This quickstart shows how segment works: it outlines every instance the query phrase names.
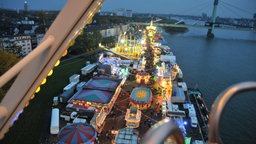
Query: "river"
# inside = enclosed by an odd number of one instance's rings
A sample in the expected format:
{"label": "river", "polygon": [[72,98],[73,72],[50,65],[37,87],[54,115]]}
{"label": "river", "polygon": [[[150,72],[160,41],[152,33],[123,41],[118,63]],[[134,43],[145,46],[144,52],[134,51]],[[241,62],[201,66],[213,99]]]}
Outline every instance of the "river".
{"label": "river", "polygon": [[[201,28],[189,28],[189,32],[182,34],[172,34],[172,35],[165,33],[163,35],[174,53],[176,55],[177,61],[183,72],[184,78],[187,83],[188,87],[198,87],[202,92],[208,108],[211,109],[211,106],[218,94],[230,86],[245,81],[256,81],[256,32],[250,31],[219,29],[215,29],[215,39],[211,40],[206,39],[207,29]],[[221,135],[224,142],[229,144],[256,143],[256,139],[255,135],[256,131],[256,109],[254,105],[256,104],[256,93],[248,93],[240,94],[232,100],[227,106],[221,119]]]}

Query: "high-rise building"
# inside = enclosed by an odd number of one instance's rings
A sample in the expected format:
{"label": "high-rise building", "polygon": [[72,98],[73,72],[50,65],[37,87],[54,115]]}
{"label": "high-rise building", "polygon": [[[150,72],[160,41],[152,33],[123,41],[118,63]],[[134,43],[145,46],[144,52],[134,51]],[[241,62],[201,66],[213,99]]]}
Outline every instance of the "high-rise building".
{"label": "high-rise building", "polygon": [[132,17],[132,10],[126,10],[126,17]]}
{"label": "high-rise building", "polygon": [[4,37],[0,38],[0,43],[1,43],[0,45],[4,47],[4,49],[6,49],[10,47],[14,47],[13,46],[18,48],[19,46],[21,49],[20,54],[23,56],[25,56],[32,51],[31,36],[23,35],[19,35],[21,36],[16,36]]}
{"label": "high-rise building", "polygon": [[125,9],[123,8],[119,8],[115,10],[115,14],[118,16],[125,16]]}
{"label": "high-rise building", "polygon": [[207,20],[208,17],[207,14],[203,12],[202,15],[202,20]]}
{"label": "high-rise building", "polygon": [[256,13],[254,13],[253,18],[253,23],[254,21],[253,27],[256,31]]}
{"label": "high-rise building", "polygon": [[24,11],[28,11],[28,2],[26,1],[24,1]]}

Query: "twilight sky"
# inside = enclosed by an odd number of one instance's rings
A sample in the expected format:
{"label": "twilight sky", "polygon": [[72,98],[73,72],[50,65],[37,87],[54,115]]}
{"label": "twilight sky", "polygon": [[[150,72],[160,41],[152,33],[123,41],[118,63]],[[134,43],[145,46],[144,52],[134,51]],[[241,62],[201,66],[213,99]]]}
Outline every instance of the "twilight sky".
{"label": "twilight sky", "polygon": [[[209,15],[211,15],[214,0],[106,0],[103,4],[102,11],[113,11],[119,8],[123,8],[131,10],[134,12],[159,13],[178,14],[201,15],[203,12]],[[225,17],[252,18],[254,12],[256,14],[256,0],[219,0],[219,5],[217,15],[221,17]],[[60,10],[65,4],[67,0],[27,0],[30,10]],[[24,9],[24,0],[0,0],[0,8],[16,9],[20,9],[20,10]]]}

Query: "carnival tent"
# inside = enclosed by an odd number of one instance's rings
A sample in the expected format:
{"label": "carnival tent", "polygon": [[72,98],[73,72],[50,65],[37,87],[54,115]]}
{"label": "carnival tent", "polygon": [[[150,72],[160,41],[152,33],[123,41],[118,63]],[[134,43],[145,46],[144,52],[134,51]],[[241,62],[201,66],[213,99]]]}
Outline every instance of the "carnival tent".
{"label": "carnival tent", "polygon": [[119,84],[120,84],[121,80],[112,78],[100,77],[95,77],[91,79],[87,82],[85,87],[87,88],[94,89],[102,90],[115,91],[115,90]]}
{"label": "carnival tent", "polygon": [[75,94],[72,98],[72,99],[69,100],[69,102],[80,100],[81,101],[88,102],[92,102],[106,104],[110,101],[113,95],[113,92],[112,92],[101,90],[84,89],[80,91]]}
{"label": "carnival tent", "polygon": [[91,144],[95,141],[97,134],[95,129],[90,125],[86,123],[75,123],[66,126],[62,128],[58,134],[58,144],[83,144],[81,143],[87,144]]}

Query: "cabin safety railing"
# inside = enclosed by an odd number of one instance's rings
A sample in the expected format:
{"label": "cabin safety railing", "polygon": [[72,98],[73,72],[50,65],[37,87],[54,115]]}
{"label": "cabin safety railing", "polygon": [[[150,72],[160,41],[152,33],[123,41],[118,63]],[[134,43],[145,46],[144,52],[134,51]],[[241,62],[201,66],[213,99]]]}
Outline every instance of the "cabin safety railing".
{"label": "cabin safety railing", "polygon": [[173,120],[167,119],[163,119],[151,127],[144,136],[142,140],[142,144],[160,144],[164,143],[167,138],[170,137],[178,144],[183,144],[185,143],[184,138],[183,136],[180,128],[171,121]]}
{"label": "cabin safety railing", "polygon": [[243,92],[256,91],[256,82],[244,82],[232,86],[226,89],[226,90],[219,94],[219,96],[217,97],[212,105],[209,122],[208,127],[209,125],[208,132],[208,143],[211,144],[222,144],[223,142],[220,135],[220,129],[219,131],[220,123],[220,119],[223,113],[223,111],[227,103],[238,94]]}

